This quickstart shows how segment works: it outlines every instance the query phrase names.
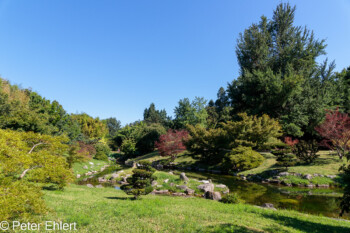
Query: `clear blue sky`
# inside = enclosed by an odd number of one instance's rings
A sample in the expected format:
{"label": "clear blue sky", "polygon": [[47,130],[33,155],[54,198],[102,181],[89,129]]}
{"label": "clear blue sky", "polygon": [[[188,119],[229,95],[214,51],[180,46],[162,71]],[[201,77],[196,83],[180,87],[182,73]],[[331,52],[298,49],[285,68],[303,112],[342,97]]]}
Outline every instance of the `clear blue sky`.
{"label": "clear blue sky", "polygon": [[[123,124],[142,119],[144,109],[153,101],[159,109],[165,108],[170,116],[179,99],[186,97],[192,99],[196,96],[202,96],[208,99],[215,99],[218,88],[226,85],[238,76],[238,66],[235,54],[235,45],[238,34],[254,22],[258,22],[261,15],[271,17],[273,10],[280,1],[262,0],[235,1],[231,0],[158,0],[121,1],[113,0],[55,0],[0,0],[0,73],[2,77],[25,88],[29,87],[51,100],[58,100],[69,113],[85,112],[95,117],[106,118],[112,116],[121,120]],[[350,0],[301,0],[289,2],[297,5],[296,25],[306,25],[315,32],[317,38],[327,39],[329,60],[336,60],[338,71],[350,65]]]}

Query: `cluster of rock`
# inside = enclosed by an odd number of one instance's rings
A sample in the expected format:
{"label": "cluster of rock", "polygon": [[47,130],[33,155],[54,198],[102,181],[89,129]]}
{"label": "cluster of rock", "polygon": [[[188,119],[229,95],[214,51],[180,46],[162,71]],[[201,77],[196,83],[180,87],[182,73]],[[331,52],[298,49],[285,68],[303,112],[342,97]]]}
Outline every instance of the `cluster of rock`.
{"label": "cluster of rock", "polygon": [[[108,164],[105,165],[99,169],[101,170],[99,171],[95,171],[97,170],[87,172],[83,174],[83,176],[88,176],[89,178],[93,178],[90,176],[92,176],[98,173],[103,171],[108,167],[111,165],[106,165]],[[81,178],[82,175],[80,174],[77,174],[76,178],[78,179]],[[86,165],[82,168],[86,170],[88,170],[89,169],[87,165]],[[89,163],[93,166],[95,164],[92,162]]]}
{"label": "cluster of rock", "polygon": [[305,174],[290,172],[280,172],[277,170],[271,170],[267,172],[267,176],[272,178],[265,179],[258,175],[254,174],[248,174],[247,176],[243,175],[239,175],[239,176],[242,180],[253,181],[259,181],[263,183],[278,184],[284,185],[287,186],[303,186],[311,188],[318,187],[327,188],[331,185],[327,184],[296,184],[288,183],[283,180],[283,177],[290,176],[295,176],[309,181],[313,179],[315,177],[326,177],[331,179],[335,179],[337,175],[332,175],[312,174]]}
{"label": "cluster of rock", "polygon": [[90,188],[103,188],[103,186],[101,185],[97,185],[95,186],[91,184],[87,184],[86,186]]}
{"label": "cluster of rock", "polygon": [[[214,185],[211,180],[200,180],[199,182],[203,184],[198,185],[197,188],[198,189],[204,192],[204,195],[202,195],[203,198],[220,201],[222,197],[220,192],[214,191],[215,187],[219,188],[224,189],[223,194],[229,193],[229,190],[227,186],[222,184]],[[195,190],[191,189],[186,185],[189,180],[185,173],[181,173],[180,175],[180,179],[184,181],[185,185],[176,185],[173,183],[168,184],[172,187],[176,186],[175,187],[183,191],[184,192],[180,192],[170,193],[169,190],[154,190],[151,194],[171,195],[174,196],[194,196],[195,194]],[[158,185],[156,181],[152,181],[152,186],[159,188],[163,187],[161,186],[163,185]],[[168,183],[170,179],[166,179],[163,183]],[[174,173],[170,172],[168,173],[172,174]]]}

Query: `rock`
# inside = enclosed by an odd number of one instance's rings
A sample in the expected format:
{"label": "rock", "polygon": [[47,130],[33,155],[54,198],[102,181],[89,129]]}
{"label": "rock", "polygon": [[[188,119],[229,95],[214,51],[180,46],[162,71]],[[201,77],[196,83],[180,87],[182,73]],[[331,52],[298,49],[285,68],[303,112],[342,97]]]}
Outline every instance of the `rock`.
{"label": "rock", "polygon": [[164,183],[168,183],[169,181],[169,179],[165,179],[164,182]]}
{"label": "rock", "polygon": [[169,194],[169,191],[167,190],[154,190],[150,193],[153,194]]}
{"label": "rock", "polygon": [[306,176],[305,174],[303,178],[308,179],[306,180],[310,180],[314,177],[310,174],[306,174]]}
{"label": "rock", "polygon": [[242,180],[246,180],[247,179],[244,175],[242,178]]}
{"label": "rock", "polygon": [[157,189],[158,188],[164,187],[161,185],[156,185]]}
{"label": "rock", "polygon": [[221,200],[221,196],[220,192],[216,192],[209,191],[205,192],[205,195],[204,195],[206,199],[216,200],[217,201]]}
{"label": "rock", "polygon": [[315,186],[314,184],[308,184],[306,185],[305,186],[305,187],[312,188],[316,187]]}
{"label": "rock", "polygon": [[282,176],[288,176],[290,174],[287,172],[281,172],[277,175]]}
{"label": "rock", "polygon": [[133,167],[134,163],[134,161],[132,161],[128,159],[128,160],[125,161],[125,165],[131,167]]}
{"label": "rock", "polygon": [[185,191],[186,194],[189,195],[193,195],[195,192],[196,191],[189,188],[188,187]]}
{"label": "rock", "polygon": [[90,165],[94,165],[94,163],[93,162],[89,162]]}
{"label": "rock", "polygon": [[125,182],[127,182],[127,177],[122,177],[122,181]]}
{"label": "rock", "polygon": [[170,185],[172,188],[175,184],[174,183],[170,183]]}
{"label": "rock", "polygon": [[99,183],[103,183],[108,181],[107,180],[103,178],[99,177],[98,180]]}
{"label": "rock", "polygon": [[269,203],[265,203],[260,207],[271,209],[276,210],[276,209],[273,204]]}
{"label": "rock", "polygon": [[326,177],[333,179],[336,178],[336,175],[327,175]]}
{"label": "rock", "polygon": [[185,181],[189,181],[189,178],[187,177],[185,173],[181,173],[180,175],[180,179]]}
{"label": "rock", "polygon": [[157,186],[158,185],[157,181],[153,180],[155,181],[152,181],[151,186]]}
{"label": "rock", "polygon": [[86,186],[90,188],[94,188],[95,187],[91,184],[87,184]]}
{"label": "rock", "polygon": [[227,186],[223,184],[219,184],[215,186],[218,188],[224,188],[222,189],[227,188]]}
{"label": "rock", "polygon": [[87,171],[88,167],[88,166],[85,165],[83,168],[84,169],[86,169]]}
{"label": "rock", "polygon": [[84,177],[83,182],[85,182],[89,179],[85,178]]}
{"label": "rock", "polygon": [[315,186],[322,188],[329,188],[329,184],[318,184]]}
{"label": "rock", "polygon": [[298,177],[302,177],[302,174],[300,173],[294,173],[293,175]]}
{"label": "rock", "polygon": [[228,194],[230,192],[229,189],[226,190],[221,193],[225,194]]}
{"label": "rock", "polygon": [[209,192],[207,191],[212,192],[214,191],[214,184],[210,183],[208,184],[204,184],[197,186],[197,188],[204,191],[205,192]]}
{"label": "rock", "polygon": [[103,186],[101,185],[98,185],[94,187],[98,188],[103,188]]}
{"label": "rock", "polygon": [[176,187],[182,190],[185,190],[189,188],[185,185],[176,185]]}
{"label": "rock", "polygon": [[174,175],[174,173],[173,172],[169,172],[170,175]]}
{"label": "rock", "polygon": [[161,164],[157,164],[156,167],[157,170],[163,170],[164,166]]}
{"label": "rock", "polygon": [[115,179],[119,177],[119,174],[115,173],[112,173],[111,175],[111,179]]}
{"label": "rock", "polygon": [[92,174],[92,172],[88,172],[84,175],[89,176],[93,175]]}
{"label": "rock", "polygon": [[186,194],[184,193],[172,193],[173,196],[186,196]]}
{"label": "rock", "polygon": [[203,183],[204,184],[209,184],[210,183],[209,180],[200,180],[199,182]]}
{"label": "rock", "polygon": [[78,175],[75,177],[79,179],[81,176],[80,174],[76,174]]}
{"label": "rock", "polygon": [[105,170],[105,167],[102,167],[100,170],[101,172]]}

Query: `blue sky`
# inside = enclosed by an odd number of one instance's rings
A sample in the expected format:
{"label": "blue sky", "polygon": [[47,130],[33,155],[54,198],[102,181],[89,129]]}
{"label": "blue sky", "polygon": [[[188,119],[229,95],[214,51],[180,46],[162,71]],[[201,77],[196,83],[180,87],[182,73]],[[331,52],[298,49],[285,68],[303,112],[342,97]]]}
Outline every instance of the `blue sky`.
{"label": "blue sky", "polygon": [[[153,101],[159,109],[165,108],[170,116],[179,99],[187,97],[192,99],[196,96],[215,99],[217,90],[238,76],[238,66],[235,54],[235,46],[238,35],[263,15],[271,17],[273,10],[280,1],[266,0],[228,1],[220,0],[188,0],[158,1],[76,0],[45,1],[37,0],[0,0],[0,76],[26,88],[30,87],[48,99],[59,101],[69,113],[85,112],[95,117],[106,118],[111,116],[121,120],[123,124],[142,119],[144,109]],[[297,5],[296,25],[306,25],[315,32],[317,38],[327,39],[327,58],[336,61],[338,71],[350,65],[350,0],[299,0],[288,2]]]}

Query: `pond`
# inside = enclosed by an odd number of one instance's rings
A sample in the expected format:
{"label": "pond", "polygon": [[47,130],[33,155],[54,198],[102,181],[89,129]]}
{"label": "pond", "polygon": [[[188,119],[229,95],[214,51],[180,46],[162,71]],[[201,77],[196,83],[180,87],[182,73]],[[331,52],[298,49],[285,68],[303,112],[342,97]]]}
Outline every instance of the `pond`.
{"label": "pond", "polygon": [[[224,175],[196,172],[185,172],[188,177],[199,179],[211,179],[213,183],[224,184],[229,187],[230,192],[237,192],[246,203],[260,206],[265,203],[272,203],[277,208],[282,208],[293,209],[302,212],[329,217],[338,218],[340,212],[339,205],[342,195],[342,189],[338,188],[317,188],[309,189],[311,188],[290,187],[279,185],[263,184],[245,181],[241,180],[236,177],[228,175]],[[347,215],[342,217],[350,220],[350,215]]]}

